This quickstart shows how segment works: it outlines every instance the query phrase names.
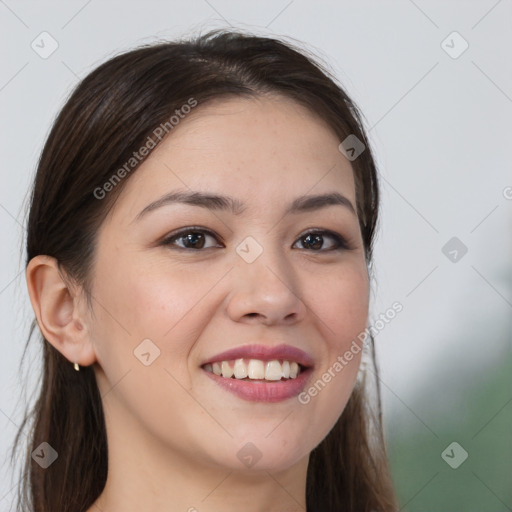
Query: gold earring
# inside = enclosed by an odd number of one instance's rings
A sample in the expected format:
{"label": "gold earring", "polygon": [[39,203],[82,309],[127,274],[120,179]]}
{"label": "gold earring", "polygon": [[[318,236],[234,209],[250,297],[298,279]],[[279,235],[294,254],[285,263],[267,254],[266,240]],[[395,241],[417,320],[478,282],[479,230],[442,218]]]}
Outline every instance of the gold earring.
{"label": "gold earring", "polygon": [[75,362],[74,365],[74,369],[77,371],[81,370],[80,369],[78,363]]}

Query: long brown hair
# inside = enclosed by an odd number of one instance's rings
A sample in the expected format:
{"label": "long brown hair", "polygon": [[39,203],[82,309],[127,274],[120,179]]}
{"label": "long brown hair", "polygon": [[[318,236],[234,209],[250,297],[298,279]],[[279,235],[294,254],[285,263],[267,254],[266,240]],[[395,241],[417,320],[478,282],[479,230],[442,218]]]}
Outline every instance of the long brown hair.
{"label": "long brown hair", "polygon": [[[352,163],[356,188],[356,203],[367,266],[371,271],[372,247],[379,209],[379,191],[376,167],[358,108],[327,69],[306,50],[285,41],[222,29],[189,39],[145,45],[112,58],[95,69],[79,83],[56,118],[41,154],[30,198],[26,246],[26,266],[36,254],[55,257],[65,277],[82,286],[90,303],[90,288],[98,228],[128,180],[143,159],[100,201],[94,192],[109,180],[149,139],[158,144],[155,129],[168,121],[173,113],[193,97],[200,106],[211,100],[233,96],[279,94],[295,100],[325,120],[341,141],[353,134],[367,147]],[[16,437],[12,459],[26,425],[30,426],[18,494],[18,511],[45,512],[82,512],[87,510],[102,492],[108,473],[107,438],[101,398],[92,366],[75,373],[71,363],[40,334],[43,354],[43,373],[37,401],[27,413]],[[365,379],[358,380],[343,413],[326,438],[311,452],[307,474],[306,497],[307,511],[390,512],[397,508],[386,452],[382,426],[380,392],[373,339],[370,335],[370,352],[376,386],[375,401],[370,399]],[[43,470],[30,455],[43,442],[47,442],[57,451],[58,457],[52,465]],[[37,325],[35,318],[31,325],[27,346]]]}

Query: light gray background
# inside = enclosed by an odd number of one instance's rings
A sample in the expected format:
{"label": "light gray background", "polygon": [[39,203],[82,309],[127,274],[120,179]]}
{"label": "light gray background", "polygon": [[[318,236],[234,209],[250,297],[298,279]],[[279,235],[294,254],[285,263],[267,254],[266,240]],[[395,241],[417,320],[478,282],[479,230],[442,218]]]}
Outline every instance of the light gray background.
{"label": "light gray background", "polygon": [[[375,256],[376,277],[372,297],[372,315],[376,318],[398,300],[405,309],[375,337],[381,370],[386,431],[415,420],[435,431],[438,416],[429,415],[444,403],[447,409],[464,386],[488,373],[511,351],[511,321],[512,187],[511,158],[512,75],[509,60],[512,41],[512,6],[510,0],[460,1],[281,1],[237,2],[233,0],[41,2],[0,0],[0,30],[4,62],[0,70],[0,95],[2,148],[0,200],[1,249],[0,254],[0,306],[2,353],[0,360],[0,419],[2,455],[10,448],[23,405],[18,403],[21,384],[26,378],[29,391],[39,370],[36,350],[34,363],[20,378],[18,368],[32,313],[28,297],[20,248],[23,234],[24,202],[43,144],[55,115],[78,80],[114,53],[157,38],[170,38],[229,24],[259,33],[294,37],[326,60],[364,114],[381,175],[383,208]],[[60,46],[48,59],[42,59],[30,46],[43,30],[49,32]],[[9,466],[5,463],[0,474],[0,510],[8,509],[16,481],[11,481]],[[444,255],[441,248],[455,235],[468,247],[468,253],[455,264]],[[458,58],[450,57],[441,44],[455,30],[470,44]],[[447,42],[456,52],[461,43],[452,37]]]}

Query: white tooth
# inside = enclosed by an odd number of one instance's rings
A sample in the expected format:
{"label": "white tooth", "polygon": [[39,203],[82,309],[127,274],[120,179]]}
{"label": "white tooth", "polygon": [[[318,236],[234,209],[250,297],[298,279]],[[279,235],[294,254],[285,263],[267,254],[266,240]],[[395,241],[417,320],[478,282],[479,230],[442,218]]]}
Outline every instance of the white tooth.
{"label": "white tooth", "polygon": [[280,380],[282,376],[282,368],[280,362],[277,360],[273,360],[266,363],[265,378],[267,380]]}
{"label": "white tooth", "polygon": [[247,365],[243,362],[243,358],[242,358],[235,360],[234,369],[234,374],[235,378],[240,379],[246,378],[247,376]]}
{"label": "white tooth", "polygon": [[248,377],[252,379],[265,379],[265,370],[263,361],[259,360],[251,359],[248,365]]}
{"label": "white tooth", "polygon": [[298,363],[294,362],[291,362],[290,365],[290,378],[296,378],[298,374],[299,370],[299,366]]}
{"label": "white tooth", "polygon": [[209,363],[205,365],[204,364],[204,368],[206,371],[213,372],[212,364]]}
{"label": "white tooth", "polygon": [[214,362],[212,366],[213,372],[216,375],[220,376],[222,372],[221,371],[221,367],[220,363],[216,362]]}
{"label": "white tooth", "polygon": [[283,377],[288,379],[290,376],[290,365],[289,361],[283,361],[282,368],[282,375]]}
{"label": "white tooth", "polygon": [[234,372],[233,367],[232,369],[228,361],[222,361],[221,367],[222,373],[222,377],[226,378],[230,378],[233,376]]}

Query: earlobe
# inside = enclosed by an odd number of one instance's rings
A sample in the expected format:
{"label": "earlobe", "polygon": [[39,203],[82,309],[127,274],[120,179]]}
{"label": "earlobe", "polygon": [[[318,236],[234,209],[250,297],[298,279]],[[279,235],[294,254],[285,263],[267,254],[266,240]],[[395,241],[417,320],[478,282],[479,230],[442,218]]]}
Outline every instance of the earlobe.
{"label": "earlobe", "polygon": [[90,365],[96,361],[95,353],[85,323],[85,319],[81,317],[81,312],[78,307],[79,301],[77,290],[64,280],[56,259],[46,255],[39,255],[31,259],[26,269],[26,279],[30,300],[41,332],[47,341],[53,345],[58,351],[72,363],[77,363],[82,366]]}

